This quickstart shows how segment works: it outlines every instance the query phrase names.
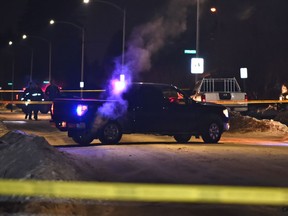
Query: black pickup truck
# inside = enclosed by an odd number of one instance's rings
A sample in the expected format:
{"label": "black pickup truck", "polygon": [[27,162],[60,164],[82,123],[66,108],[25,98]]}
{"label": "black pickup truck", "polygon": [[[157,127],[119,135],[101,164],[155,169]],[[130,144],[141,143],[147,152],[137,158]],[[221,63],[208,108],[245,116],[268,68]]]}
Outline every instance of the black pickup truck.
{"label": "black pickup truck", "polygon": [[173,136],[178,143],[186,143],[190,140],[191,136],[202,137],[205,143],[217,143],[220,139],[223,132],[229,129],[229,120],[228,111],[224,106],[211,103],[196,102],[190,98],[181,90],[174,86],[165,84],[145,83],[132,83],[127,90],[116,97],[105,97],[105,99],[57,99],[53,102],[52,109],[52,119],[58,129],[62,131],[68,131],[68,135],[77,143],[84,145],[90,144],[95,139],[99,139],[101,143],[108,144],[118,143],[121,140],[122,134],[130,134],[135,133],[165,135]]}

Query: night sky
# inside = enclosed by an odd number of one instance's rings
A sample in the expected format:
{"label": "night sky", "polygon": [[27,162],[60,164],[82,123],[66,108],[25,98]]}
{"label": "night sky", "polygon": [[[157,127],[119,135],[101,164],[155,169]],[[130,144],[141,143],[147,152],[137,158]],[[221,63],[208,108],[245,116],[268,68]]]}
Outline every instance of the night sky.
{"label": "night sky", "polygon": [[[9,89],[7,82],[11,81],[12,58],[15,60],[15,89],[21,89],[29,81],[31,47],[34,53],[33,80],[40,82],[48,79],[48,44],[34,38],[26,41],[21,40],[22,33],[45,38],[52,42],[52,78],[59,84],[68,89],[79,89],[81,58],[81,33],[78,29],[62,24],[48,25],[51,18],[56,20],[70,22],[85,28],[85,65],[84,80],[86,89],[95,89],[102,88],[115,69],[115,59],[121,57],[122,41],[122,12],[108,5],[94,1],[85,6],[81,0],[10,0],[1,3],[0,12],[0,84],[3,89]],[[260,98],[276,98],[280,92],[280,84],[287,81],[288,57],[288,25],[287,0],[201,0],[199,57],[205,58],[205,76],[220,77],[236,77],[243,89],[243,82],[240,78],[240,67],[248,67],[248,77],[246,81],[246,90],[250,95],[255,94]],[[184,49],[196,49],[196,11],[195,0],[145,0],[111,0],[111,2],[127,10],[126,29],[126,61],[133,66],[133,80],[141,81],[171,83],[183,88],[193,88],[195,81],[195,76],[190,73],[190,58],[194,56],[183,54]],[[209,9],[212,5],[217,8],[217,13],[212,14]],[[15,41],[13,47],[7,45],[9,40]]]}

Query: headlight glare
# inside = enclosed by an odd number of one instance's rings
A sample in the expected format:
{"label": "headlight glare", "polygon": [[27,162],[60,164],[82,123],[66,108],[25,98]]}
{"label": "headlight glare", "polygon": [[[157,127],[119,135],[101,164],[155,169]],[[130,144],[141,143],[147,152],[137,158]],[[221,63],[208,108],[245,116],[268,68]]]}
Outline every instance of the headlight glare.
{"label": "headlight glare", "polygon": [[223,112],[224,115],[228,118],[229,118],[229,113],[228,109],[224,109]]}

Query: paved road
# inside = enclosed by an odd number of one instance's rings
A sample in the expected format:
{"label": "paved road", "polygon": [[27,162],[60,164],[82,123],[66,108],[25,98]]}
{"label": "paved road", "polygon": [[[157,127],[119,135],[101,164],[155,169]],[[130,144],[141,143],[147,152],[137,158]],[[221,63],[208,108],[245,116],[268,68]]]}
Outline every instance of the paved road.
{"label": "paved road", "polygon": [[[48,142],[52,145],[74,145],[75,143],[72,139],[68,138],[66,132],[61,132],[54,127],[53,123],[49,122],[50,118],[50,114],[39,114],[39,121],[31,120],[24,120],[24,114],[19,110],[12,112],[4,109],[0,109],[0,119],[6,126],[10,130],[20,130],[30,134],[35,134],[40,136],[44,136]],[[287,146],[288,142],[288,137],[284,136],[263,133],[259,134],[251,134],[231,133],[227,132],[223,134],[219,144],[231,144],[260,145]],[[135,143],[139,144],[144,143],[166,143],[175,144],[175,140],[173,138],[166,136],[161,136],[143,135],[136,134],[132,135],[124,135],[120,143],[130,144]],[[191,138],[190,143],[196,143],[203,144],[203,141],[200,139]],[[94,140],[92,144],[100,144],[99,140]]]}

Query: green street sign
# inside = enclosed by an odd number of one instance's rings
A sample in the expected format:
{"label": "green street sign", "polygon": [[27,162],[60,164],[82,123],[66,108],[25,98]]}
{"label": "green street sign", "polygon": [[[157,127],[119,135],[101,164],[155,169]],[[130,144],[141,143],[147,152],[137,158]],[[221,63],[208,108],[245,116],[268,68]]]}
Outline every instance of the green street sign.
{"label": "green street sign", "polygon": [[196,54],[196,50],[184,50],[184,54]]}

